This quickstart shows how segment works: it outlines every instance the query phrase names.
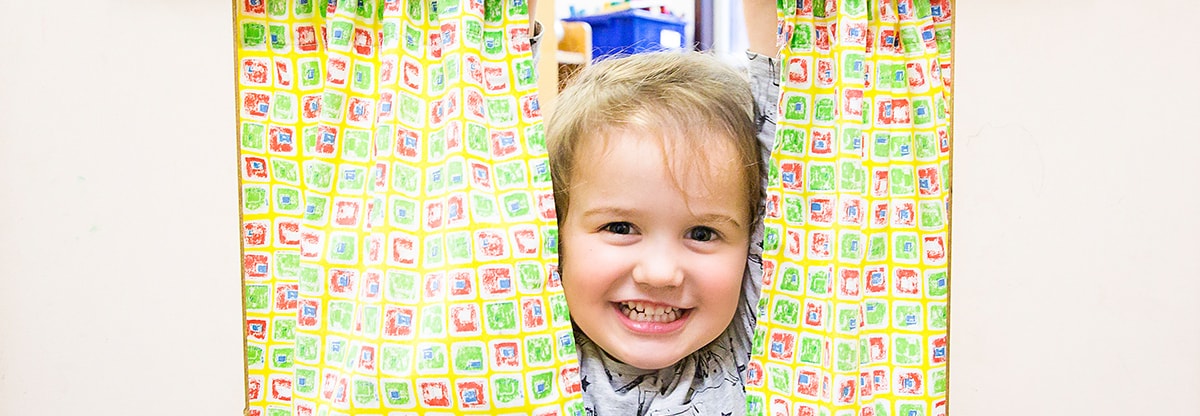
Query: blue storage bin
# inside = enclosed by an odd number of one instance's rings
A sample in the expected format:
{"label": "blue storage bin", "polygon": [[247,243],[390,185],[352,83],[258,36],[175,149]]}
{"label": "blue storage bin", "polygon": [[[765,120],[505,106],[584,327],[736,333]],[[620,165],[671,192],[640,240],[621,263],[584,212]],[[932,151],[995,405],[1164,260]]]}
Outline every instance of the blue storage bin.
{"label": "blue storage bin", "polygon": [[636,53],[650,51],[677,49],[684,46],[686,22],[674,16],[635,9],[604,14],[566,18],[565,21],[581,21],[589,23],[592,30],[593,58],[598,59],[607,55]]}

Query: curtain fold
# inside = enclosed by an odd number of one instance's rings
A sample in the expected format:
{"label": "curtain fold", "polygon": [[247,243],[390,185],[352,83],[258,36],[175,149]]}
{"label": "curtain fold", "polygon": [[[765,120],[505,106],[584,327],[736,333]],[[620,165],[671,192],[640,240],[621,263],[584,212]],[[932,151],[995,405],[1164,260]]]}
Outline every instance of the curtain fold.
{"label": "curtain fold", "polygon": [[248,414],[272,416],[426,413],[467,414],[578,414],[582,409],[574,341],[556,270],[557,232],[533,62],[528,41],[528,10],[525,0],[239,0],[235,1],[237,52]]}
{"label": "curtain fold", "polygon": [[783,50],[780,70],[782,87],[770,179],[764,248],[764,286],[750,372],[748,413],[752,415],[945,415],[947,394],[950,183],[950,122],[952,27],[951,0],[779,0],[778,7]]}

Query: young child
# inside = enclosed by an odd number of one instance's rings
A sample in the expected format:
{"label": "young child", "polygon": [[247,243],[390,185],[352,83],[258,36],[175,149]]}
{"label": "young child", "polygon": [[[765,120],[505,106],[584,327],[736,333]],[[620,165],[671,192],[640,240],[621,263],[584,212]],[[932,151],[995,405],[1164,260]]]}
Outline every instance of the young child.
{"label": "young child", "polygon": [[[771,97],[769,88],[754,92],[743,76],[711,56],[697,53],[653,53],[603,61],[584,69],[562,93],[546,125],[559,227],[562,283],[576,329],[585,406],[590,415],[677,414],[745,414],[744,378],[755,324],[754,312],[761,286],[761,216],[765,177],[764,168],[774,133],[773,122],[755,115],[755,96]],[[771,72],[769,60],[759,57],[751,61],[760,83]],[[774,105],[768,97],[759,104]]]}

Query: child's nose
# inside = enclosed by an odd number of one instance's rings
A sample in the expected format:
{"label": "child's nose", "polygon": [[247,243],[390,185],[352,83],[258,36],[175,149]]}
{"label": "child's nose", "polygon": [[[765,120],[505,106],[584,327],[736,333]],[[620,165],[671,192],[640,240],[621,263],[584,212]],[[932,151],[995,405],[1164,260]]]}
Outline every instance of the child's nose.
{"label": "child's nose", "polygon": [[682,284],[684,273],[676,253],[669,250],[647,250],[643,255],[642,259],[633,271],[633,279],[635,283],[653,287],[676,287]]}

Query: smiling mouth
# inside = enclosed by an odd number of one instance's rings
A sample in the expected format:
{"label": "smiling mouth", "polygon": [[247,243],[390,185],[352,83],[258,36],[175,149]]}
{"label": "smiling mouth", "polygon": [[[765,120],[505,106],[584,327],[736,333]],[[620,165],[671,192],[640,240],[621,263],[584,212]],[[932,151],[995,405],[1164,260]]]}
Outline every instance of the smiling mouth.
{"label": "smiling mouth", "polygon": [[652,322],[667,323],[676,321],[685,315],[691,309],[685,309],[634,301],[630,302],[618,302],[619,310],[631,320],[637,322]]}

